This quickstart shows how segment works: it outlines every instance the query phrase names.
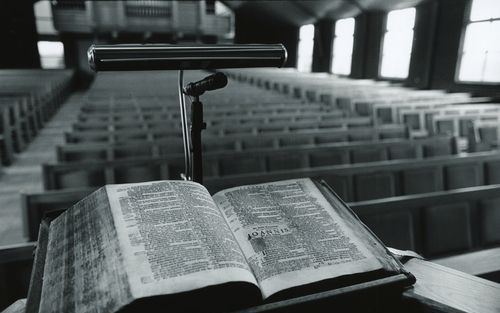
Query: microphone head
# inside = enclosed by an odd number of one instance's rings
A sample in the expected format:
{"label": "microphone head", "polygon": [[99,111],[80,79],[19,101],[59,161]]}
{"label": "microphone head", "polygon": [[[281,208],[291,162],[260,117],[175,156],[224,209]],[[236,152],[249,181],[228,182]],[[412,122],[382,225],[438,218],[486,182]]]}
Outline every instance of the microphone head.
{"label": "microphone head", "polygon": [[204,79],[210,79],[211,81],[209,84],[209,85],[206,90],[214,90],[218,89],[223,88],[227,85],[228,81],[227,77],[224,73],[220,72],[218,72]]}
{"label": "microphone head", "polygon": [[210,75],[201,80],[197,82],[190,83],[185,86],[183,90],[184,93],[191,96],[200,96],[206,91],[214,90],[223,88],[228,84],[227,76],[221,72],[217,72],[217,73]]}

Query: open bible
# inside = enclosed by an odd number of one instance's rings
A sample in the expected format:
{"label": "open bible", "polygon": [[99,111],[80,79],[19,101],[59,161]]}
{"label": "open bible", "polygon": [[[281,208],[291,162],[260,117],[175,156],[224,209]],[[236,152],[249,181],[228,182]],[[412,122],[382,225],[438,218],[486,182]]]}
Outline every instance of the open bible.
{"label": "open bible", "polygon": [[300,179],[237,187],[221,191],[212,196],[202,185],[187,181],[160,181],[105,186],[79,202],[41,229],[28,303],[27,312],[121,312],[176,311],[227,311],[385,278],[396,275],[403,278],[399,285],[410,285],[415,280],[390,253],[387,249],[357,218],[326,184],[306,179]]}

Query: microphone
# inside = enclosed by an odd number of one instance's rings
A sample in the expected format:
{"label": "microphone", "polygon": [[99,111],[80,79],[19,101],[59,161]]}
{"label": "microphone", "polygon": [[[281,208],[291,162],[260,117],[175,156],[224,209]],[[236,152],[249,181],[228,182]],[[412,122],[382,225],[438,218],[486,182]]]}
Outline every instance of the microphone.
{"label": "microphone", "polygon": [[240,68],[259,67],[282,67],[287,58],[287,52],[283,44],[252,44],[230,45],[182,45],[160,44],[124,44],[122,45],[91,45],[87,52],[90,67],[95,71],[119,71],[142,70],[173,70],[206,69]]}
{"label": "microphone", "polygon": [[214,90],[222,88],[226,86],[228,81],[226,75],[221,72],[217,72],[217,73],[210,75],[201,80],[197,82],[187,84],[184,88],[183,92],[187,95],[196,97],[202,95],[206,91]]}

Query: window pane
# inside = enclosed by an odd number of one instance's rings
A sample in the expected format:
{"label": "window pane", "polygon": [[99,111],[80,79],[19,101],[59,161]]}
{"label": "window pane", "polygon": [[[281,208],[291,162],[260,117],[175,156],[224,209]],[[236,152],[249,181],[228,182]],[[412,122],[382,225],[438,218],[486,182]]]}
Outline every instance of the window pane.
{"label": "window pane", "polygon": [[335,56],[332,61],[332,72],[336,74],[346,75],[350,75],[351,69],[352,55],[335,55]]}
{"label": "window pane", "polygon": [[53,41],[39,41],[37,44],[40,57],[41,65],[42,69],[64,68],[64,47],[61,42]]}
{"label": "window pane", "polygon": [[496,18],[500,17],[500,1],[496,0],[473,0],[471,8],[470,20],[473,21],[483,20],[492,18]]}
{"label": "window pane", "polygon": [[498,52],[489,52],[486,57],[485,69],[483,77],[484,81],[493,82],[500,82],[500,53]]}
{"label": "window pane", "polygon": [[353,38],[354,37],[351,36],[347,37],[338,37],[334,39],[333,54],[334,58],[338,55],[352,55],[353,49]]}
{"label": "window pane", "polygon": [[415,21],[415,16],[416,12],[415,8],[407,8],[409,9],[396,10],[389,12],[387,16],[387,31],[384,36],[383,40],[382,55],[382,60],[380,70],[380,75],[384,77],[401,78],[405,78],[408,76],[413,40],[413,29]]}
{"label": "window pane", "polygon": [[299,36],[300,40],[312,40],[314,37],[314,25],[312,24],[307,24],[309,25],[305,25],[300,28],[300,32]]}
{"label": "window pane", "polygon": [[298,55],[297,70],[305,72],[310,72],[312,67],[313,48],[314,42],[314,25],[310,24],[309,25],[305,25],[300,28],[299,35]]}
{"label": "window pane", "polygon": [[500,52],[500,20],[495,21],[491,22],[490,35],[492,39],[493,40],[487,40],[489,44],[488,47],[488,51],[499,52]]}
{"label": "window pane", "polygon": [[50,34],[48,35],[58,34],[54,27],[53,22],[52,11],[50,1],[39,1],[34,3],[34,9],[36,26],[38,34]]}
{"label": "window pane", "polygon": [[338,36],[352,36],[354,33],[355,22],[354,18],[348,18],[346,19],[342,19],[337,21],[335,25],[335,35]]}
{"label": "window pane", "polygon": [[487,50],[488,41],[489,40],[485,38],[490,38],[491,22],[479,22],[477,23],[472,23],[467,26],[465,36],[463,47],[463,51],[466,52],[478,53],[483,52]]}
{"label": "window pane", "polygon": [[350,18],[346,19],[342,19],[337,21],[335,25],[335,33],[336,35],[333,41],[331,71],[336,74],[349,75],[351,71],[351,62],[353,49],[353,45],[355,22],[354,18]]}
{"label": "window pane", "polygon": [[332,64],[332,69],[331,67],[332,72],[336,74],[349,75],[351,71],[351,65],[353,41],[353,36],[347,37],[338,37],[334,39],[333,53]]}
{"label": "window pane", "polygon": [[389,12],[387,18],[387,31],[398,30],[404,30],[402,29],[408,30],[413,29],[415,21],[415,12],[416,12],[415,8],[407,8],[409,9],[396,10]]}
{"label": "window pane", "polygon": [[482,76],[482,70],[485,59],[485,53],[464,53],[461,60],[459,76],[459,80],[466,81],[480,81]]}
{"label": "window pane", "polygon": [[413,31],[392,31],[394,32],[389,32],[385,34],[384,40],[383,53],[384,54],[391,52],[397,52],[406,55],[411,53],[413,37]]}
{"label": "window pane", "polygon": [[411,57],[411,53],[413,37],[413,31],[395,31],[389,32],[384,36],[381,70],[380,74],[385,77],[404,78],[408,77],[409,66]]}
{"label": "window pane", "polygon": [[410,60],[411,55],[408,55],[397,53],[392,52],[387,54],[383,55],[383,58],[381,66],[381,70],[380,74],[384,77],[399,78],[405,78],[408,76]]}
{"label": "window pane", "polygon": [[[458,80],[463,81],[488,82],[500,82],[500,20],[490,21],[489,19],[496,18],[500,18],[500,1],[496,0],[473,0],[471,5],[470,18],[471,22],[467,25],[463,37],[462,53],[459,71]],[[475,22],[481,20],[487,21]]]}

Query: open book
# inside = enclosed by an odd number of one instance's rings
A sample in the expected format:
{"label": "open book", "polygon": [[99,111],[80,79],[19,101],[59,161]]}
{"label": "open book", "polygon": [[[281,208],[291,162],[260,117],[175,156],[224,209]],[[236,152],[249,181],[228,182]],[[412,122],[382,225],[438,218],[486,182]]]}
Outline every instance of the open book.
{"label": "open book", "polygon": [[28,299],[28,312],[145,312],[157,308],[167,311],[200,309],[204,311],[229,310],[354,284],[402,273],[410,285],[413,278],[389,252],[385,246],[365,227],[341,200],[324,184],[307,179],[300,179],[231,188],[217,193],[212,197],[202,185],[187,181],[163,181],[105,186],[67,210],[41,230],[39,249],[44,256],[36,255],[34,277],[42,277],[36,303],[30,305],[31,290]]}

